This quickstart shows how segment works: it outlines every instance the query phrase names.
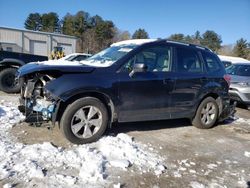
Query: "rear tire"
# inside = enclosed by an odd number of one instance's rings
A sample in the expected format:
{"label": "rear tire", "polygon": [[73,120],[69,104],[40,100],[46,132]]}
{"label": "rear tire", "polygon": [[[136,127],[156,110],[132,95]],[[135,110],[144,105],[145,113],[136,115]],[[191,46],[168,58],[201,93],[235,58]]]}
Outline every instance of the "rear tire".
{"label": "rear tire", "polygon": [[216,123],[218,118],[219,110],[218,106],[215,99],[211,97],[207,97],[201,102],[196,112],[196,114],[193,120],[192,119],[192,124],[196,127],[202,129],[208,129],[214,126],[215,126]]}
{"label": "rear tire", "polygon": [[19,81],[14,79],[17,77],[15,77],[17,70],[16,68],[5,68],[7,69],[3,69],[0,73],[0,90],[1,90],[7,93],[16,93],[20,92],[21,87],[22,83],[22,80]]}
{"label": "rear tire", "polygon": [[60,123],[60,128],[62,132],[66,139],[75,144],[84,144],[96,141],[102,136],[105,131],[107,127],[108,121],[108,114],[107,110],[105,106],[101,101],[96,98],[90,97],[86,97],[77,100],[71,104],[67,106],[62,116]]}

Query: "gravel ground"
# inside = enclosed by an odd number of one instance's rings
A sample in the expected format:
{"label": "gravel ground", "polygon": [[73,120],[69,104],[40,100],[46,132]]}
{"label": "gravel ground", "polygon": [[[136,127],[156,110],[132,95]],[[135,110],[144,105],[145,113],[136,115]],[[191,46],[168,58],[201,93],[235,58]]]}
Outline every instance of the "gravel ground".
{"label": "gravel ground", "polygon": [[[158,176],[151,173],[143,173],[130,167],[126,171],[122,170],[114,172],[109,180],[120,183],[121,187],[201,187],[250,187],[250,111],[242,108],[237,108],[237,112],[235,118],[208,130],[202,130],[192,127],[187,120],[175,120],[157,121],[137,123],[125,123],[114,125],[112,129],[108,131],[108,135],[115,135],[119,133],[125,133],[133,137],[137,141],[141,143],[147,144],[149,150],[160,154],[165,159],[165,163],[167,168],[166,172]],[[42,127],[31,127],[24,123],[22,125],[13,127],[11,132],[19,141],[25,144],[31,144],[49,142],[56,146],[67,147],[72,145],[63,138],[57,126],[52,130]],[[7,95],[0,92],[0,100],[17,101],[18,95]],[[0,182],[0,187],[4,184]]]}

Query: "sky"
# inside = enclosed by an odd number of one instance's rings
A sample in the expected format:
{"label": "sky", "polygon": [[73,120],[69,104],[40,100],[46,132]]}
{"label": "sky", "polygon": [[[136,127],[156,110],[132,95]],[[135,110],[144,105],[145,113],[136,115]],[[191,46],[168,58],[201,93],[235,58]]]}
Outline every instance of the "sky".
{"label": "sky", "polygon": [[203,33],[207,30],[213,30],[222,37],[223,44],[234,44],[238,39],[243,38],[250,42],[250,0],[150,0],[76,0],[0,0],[0,26],[3,26],[15,28],[24,28],[24,22],[28,15],[36,12],[41,13],[56,12],[61,19],[68,13],[74,14],[81,10],[90,13],[90,16],[99,15],[106,20],[112,20],[117,27],[122,30],[127,30],[132,34],[137,28],[144,28],[149,34],[150,38],[165,38],[175,33],[180,33],[192,35],[198,30]]}

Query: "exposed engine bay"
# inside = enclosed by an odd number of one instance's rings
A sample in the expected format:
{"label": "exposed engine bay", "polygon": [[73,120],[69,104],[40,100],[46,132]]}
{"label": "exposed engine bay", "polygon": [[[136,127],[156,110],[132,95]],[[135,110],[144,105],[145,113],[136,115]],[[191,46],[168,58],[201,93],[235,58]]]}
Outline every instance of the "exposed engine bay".
{"label": "exposed engine bay", "polygon": [[21,94],[20,103],[23,105],[19,106],[19,111],[23,112],[26,117],[26,122],[31,123],[39,123],[51,121],[52,117],[52,113],[54,112],[56,104],[56,102],[45,89],[46,84],[54,79],[59,75],[51,75],[39,73],[34,73],[36,74],[26,75],[24,83],[21,90]]}

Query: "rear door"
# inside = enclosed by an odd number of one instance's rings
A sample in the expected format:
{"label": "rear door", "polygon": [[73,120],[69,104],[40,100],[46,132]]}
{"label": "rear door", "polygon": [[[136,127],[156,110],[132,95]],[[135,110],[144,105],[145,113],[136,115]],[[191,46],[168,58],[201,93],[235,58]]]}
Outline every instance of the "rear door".
{"label": "rear door", "polygon": [[204,66],[201,60],[201,56],[198,50],[191,48],[182,46],[184,47],[176,47],[175,54],[176,54],[175,63],[175,74],[176,72],[175,78],[176,82],[174,90],[172,95],[171,106],[173,106],[171,114],[172,118],[184,117],[188,117],[195,112],[196,108],[196,103],[198,99],[203,87],[207,84],[207,78],[206,74],[204,70]]}
{"label": "rear door", "polygon": [[[169,108],[171,92],[172,92],[174,84],[171,79],[172,77],[171,67],[172,55],[172,48],[164,45],[160,46],[152,46],[144,49],[140,51],[129,59],[123,66],[119,73],[119,98],[120,102],[119,107],[119,121],[140,121],[149,120],[166,119],[170,118],[170,113]],[[135,73],[132,77],[128,76],[132,69],[134,63],[142,63],[146,64],[148,68],[147,72]]]}

